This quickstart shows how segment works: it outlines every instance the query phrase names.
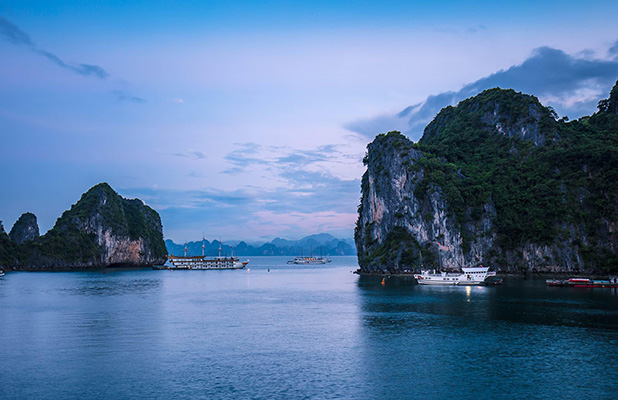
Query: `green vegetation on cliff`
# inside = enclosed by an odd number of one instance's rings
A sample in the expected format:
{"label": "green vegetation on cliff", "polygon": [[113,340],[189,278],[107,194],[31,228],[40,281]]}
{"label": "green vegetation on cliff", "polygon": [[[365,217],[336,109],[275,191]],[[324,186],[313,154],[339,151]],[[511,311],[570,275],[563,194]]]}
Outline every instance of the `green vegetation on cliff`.
{"label": "green vegetation on cliff", "polygon": [[[432,182],[443,189],[454,214],[462,222],[467,218],[478,219],[483,205],[489,201],[494,202],[497,213],[496,227],[500,246],[511,249],[529,242],[548,243],[563,235],[561,229],[565,224],[585,224],[592,245],[587,246],[583,255],[596,264],[604,258],[603,267],[618,271],[618,258],[602,248],[595,248],[596,238],[604,233],[600,229],[602,220],[615,220],[618,216],[618,115],[603,109],[592,116],[569,122],[564,119],[555,121],[552,110],[541,105],[536,98],[519,94],[511,90],[491,89],[463,102],[457,107],[446,107],[428,126],[419,144],[426,156],[421,165],[426,168],[426,182]],[[540,145],[519,136],[508,137],[500,131],[521,121],[528,123]],[[484,122],[484,114],[488,110],[499,109],[502,124],[492,126]],[[535,121],[531,113],[539,117]],[[506,121],[504,115],[511,116]]]}
{"label": "green vegetation on cliff", "polygon": [[5,231],[3,227],[2,221],[0,221],[0,267],[11,265],[14,265],[17,261],[16,256],[18,253],[17,249],[19,246],[10,239],[8,234]]}

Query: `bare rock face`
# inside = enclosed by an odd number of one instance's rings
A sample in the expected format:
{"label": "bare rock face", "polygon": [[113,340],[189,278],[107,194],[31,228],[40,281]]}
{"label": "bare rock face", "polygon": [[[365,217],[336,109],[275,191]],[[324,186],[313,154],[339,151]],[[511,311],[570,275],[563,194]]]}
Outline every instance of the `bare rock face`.
{"label": "bare rock face", "polygon": [[[360,268],[363,272],[386,273],[395,273],[414,270],[424,267],[448,267],[466,263],[462,247],[462,234],[454,218],[450,213],[442,189],[431,183],[427,196],[419,196],[419,190],[425,183],[425,167],[421,166],[422,152],[414,144],[398,132],[389,132],[378,136],[368,147],[368,152],[364,161],[367,166],[367,170],[362,179],[362,195],[355,235]],[[491,218],[482,225],[486,229],[491,228]],[[487,214],[496,213],[492,208],[488,206]],[[442,258],[438,257],[438,252],[442,252]],[[475,247],[475,251],[484,251]]]}
{"label": "bare rock face", "polygon": [[[552,110],[542,106],[536,98],[509,90],[493,89],[462,102],[456,107],[444,108],[427,127],[419,143],[413,143],[398,132],[378,135],[369,146],[364,162],[367,168],[361,182],[362,195],[355,232],[355,239],[361,273],[402,273],[427,268],[454,268],[481,264],[490,265],[500,270],[514,272],[555,272],[618,271],[618,178],[612,165],[618,165],[618,116],[612,115],[608,101],[606,110],[580,121],[557,121]],[[618,96],[618,84],[612,92]]]}
{"label": "bare rock face", "polygon": [[27,241],[32,241],[39,237],[39,229],[36,216],[33,214],[28,212],[21,215],[19,219],[15,223],[10,231],[9,235],[12,240],[18,244],[22,244]]}
{"label": "bare rock face", "polygon": [[157,212],[138,199],[129,200],[121,197],[106,182],[95,186],[82,195],[81,199],[60,217],[53,228],[44,235],[19,249],[18,264],[11,267],[17,269],[40,270],[75,268],[101,268],[113,266],[146,266],[165,263],[167,252],[163,241],[161,220]]}

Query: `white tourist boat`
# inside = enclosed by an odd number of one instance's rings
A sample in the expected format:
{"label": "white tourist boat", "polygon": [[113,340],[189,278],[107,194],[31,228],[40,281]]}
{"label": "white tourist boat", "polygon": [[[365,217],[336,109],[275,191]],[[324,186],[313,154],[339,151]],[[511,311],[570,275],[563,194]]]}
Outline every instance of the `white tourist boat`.
{"label": "white tourist boat", "polygon": [[185,242],[184,256],[176,256],[172,255],[168,256],[168,263],[161,268],[156,269],[170,269],[205,270],[243,269],[250,261],[240,261],[238,257],[233,256],[221,256],[221,242],[219,248],[219,257],[209,257],[205,256],[205,247],[204,243],[205,239],[203,237],[202,250],[202,256],[187,256],[187,245]]}
{"label": "white tourist boat", "polygon": [[291,264],[316,265],[330,263],[332,260],[322,257],[304,257],[300,256],[302,257],[295,257],[294,260],[290,260],[286,263]]}
{"label": "white tourist boat", "polygon": [[210,258],[203,256],[184,257],[171,255],[167,257],[170,264],[169,269],[194,269],[198,270],[227,269],[240,269],[245,268],[249,261],[241,261],[236,257],[212,257]]}
{"label": "white tourist boat", "polygon": [[461,272],[450,272],[442,271],[437,273],[433,273],[429,270],[424,270],[419,274],[415,274],[414,276],[418,283],[422,285],[452,285],[467,286],[480,285],[484,284],[487,277],[493,276],[497,275],[495,271],[489,271],[489,267],[465,267],[461,268]]}

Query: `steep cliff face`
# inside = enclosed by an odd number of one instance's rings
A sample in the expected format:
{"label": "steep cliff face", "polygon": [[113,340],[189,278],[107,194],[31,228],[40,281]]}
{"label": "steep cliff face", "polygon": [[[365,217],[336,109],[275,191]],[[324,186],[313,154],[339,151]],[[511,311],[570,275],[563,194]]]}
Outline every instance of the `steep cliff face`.
{"label": "steep cliff face", "polygon": [[618,173],[612,165],[618,165],[618,116],[606,108],[592,116],[568,123],[564,120],[556,121],[552,110],[542,106],[536,98],[508,90],[492,89],[464,101],[457,106],[444,108],[427,127],[421,140],[416,145],[397,132],[379,135],[370,145],[364,161],[367,168],[362,180],[362,195],[355,235],[360,267],[363,272],[399,272],[427,267],[456,267],[489,263],[499,269],[511,271],[527,270],[552,272],[596,270],[618,270],[618,200]]}
{"label": "steep cliff face", "polygon": [[165,262],[166,250],[163,242],[161,221],[158,213],[137,199],[129,200],[120,197],[106,182],[95,186],[82,195],[81,199],[60,217],[53,228],[43,236],[22,246],[18,258],[19,262],[11,267],[18,269],[97,268],[113,266],[146,266]]}
{"label": "steep cliff face", "polygon": [[26,241],[33,240],[39,237],[39,228],[37,222],[36,216],[33,214],[28,212],[21,215],[19,219],[15,223],[10,231],[9,235],[12,240],[18,244],[22,244]]}

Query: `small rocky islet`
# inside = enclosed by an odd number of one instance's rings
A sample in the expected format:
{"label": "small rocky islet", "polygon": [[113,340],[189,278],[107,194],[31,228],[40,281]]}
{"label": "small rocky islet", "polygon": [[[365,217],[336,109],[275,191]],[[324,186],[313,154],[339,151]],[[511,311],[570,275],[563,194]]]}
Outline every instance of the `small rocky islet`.
{"label": "small rocky islet", "polygon": [[7,235],[0,222],[0,264],[4,269],[21,270],[52,270],[102,268],[117,266],[148,266],[165,263],[167,253],[163,239],[161,219],[157,212],[138,199],[124,199],[106,183],[100,183],[83,194],[78,202],[62,214],[50,231],[40,237],[36,217],[33,213],[26,213],[21,216]]}

